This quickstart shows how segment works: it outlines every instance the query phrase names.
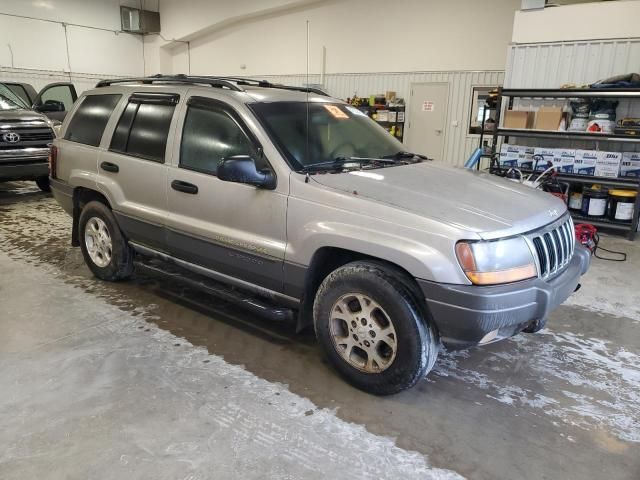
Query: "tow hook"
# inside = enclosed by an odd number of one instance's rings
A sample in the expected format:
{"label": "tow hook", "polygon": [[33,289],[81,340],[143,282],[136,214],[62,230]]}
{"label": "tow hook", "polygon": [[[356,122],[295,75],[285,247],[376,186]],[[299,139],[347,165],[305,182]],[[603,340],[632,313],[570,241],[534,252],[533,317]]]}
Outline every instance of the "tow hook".
{"label": "tow hook", "polygon": [[579,282],[576,286],[575,291],[574,289],[574,293],[578,291],[581,287],[581,285]]}

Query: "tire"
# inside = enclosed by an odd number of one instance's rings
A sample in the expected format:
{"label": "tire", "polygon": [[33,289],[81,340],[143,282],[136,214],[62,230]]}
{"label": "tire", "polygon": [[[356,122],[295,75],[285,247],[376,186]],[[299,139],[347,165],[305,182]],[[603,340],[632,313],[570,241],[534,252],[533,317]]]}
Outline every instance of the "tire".
{"label": "tire", "polygon": [[110,208],[98,201],[91,201],[84,206],[79,219],[78,238],[85,262],[95,276],[102,280],[115,281],[126,279],[133,273],[133,251],[126,241]]}
{"label": "tire", "polygon": [[364,261],[350,263],[334,271],[325,278],[317,292],[314,304],[314,322],[316,334],[320,345],[332,366],[351,384],[357,388],[376,395],[390,395],[412,387],[431,370],[437,358],[439,346],[438,338],[403,278],[393,270],[377,263]]}
{"label": "tire", "polygon": [[50,192],[51,190],[49,178],[48,176],[43,176],[35,178],[35,181],[40,190],[44,192]]}
{"label": "tire", "polygon": [[522,331],[525,333],[536,333],[545,328],[547,321],[546,317],[542,319],[535,320],[525,327]]}

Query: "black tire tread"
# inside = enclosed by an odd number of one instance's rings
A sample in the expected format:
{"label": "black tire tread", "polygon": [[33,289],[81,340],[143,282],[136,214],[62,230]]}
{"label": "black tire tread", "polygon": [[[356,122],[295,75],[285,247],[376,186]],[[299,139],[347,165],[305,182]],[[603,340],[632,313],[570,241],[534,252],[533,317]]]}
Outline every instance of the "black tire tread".
{"label": "black tire tread", "polygon": [[[412,387],[432,369],[438,356],[439,344],[437,335],[428,324],[424,314],[424,309],[420,308],[406,280],[399,273],[379,262],[371,261],[357,261],[345,265],[335,270],[324,279],[317,292],[314,304],[314,325],[317,337],[320,338],[318,323],[320,299],[336,284],[347,278],[364,273],[373,277],[378,281],[383,282],[396,291],[402,300],[408,305],[416,320],[416,327],[422,340],[422,353],[420,357],[420,362],[412,367],[409,375],[396,381],[383,383],[376,382],[374,377],[365,385],[354,383],[350,377],[346,378],[357,387],[377,395],[390,395]],[[330,356],[329,360],[344,377],[344,372]],[[352,368],[341,360],[343,367]],[[330,344],[328,348],[334,348]]]}
{"label": "black tire tread", "polygon": [[[95,276],[106,281],[117,281],[129,278],[132,274],[134,269],[133,258],[133,252],[131,248],[124,237],[110,208],[102,202],[96,201],[91,201],[84,206],[80,215],[78,232],[80,245],[85,262]],[[85,225],[90,216],[97,216],[102,218],[107,225],[110,231],[112,243],[112,250],[113,254],[111,263],[105,267],[99,267],[93,263],[86,249],[85,243],[83,238]]]}

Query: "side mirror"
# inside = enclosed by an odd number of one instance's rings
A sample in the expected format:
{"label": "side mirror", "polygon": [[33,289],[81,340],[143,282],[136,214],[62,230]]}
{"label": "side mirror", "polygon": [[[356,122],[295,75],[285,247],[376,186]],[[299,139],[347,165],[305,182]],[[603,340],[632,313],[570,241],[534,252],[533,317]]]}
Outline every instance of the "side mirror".
{"label": "side mirror", "polygon": [[237,155],[224,159],[217,167],[217,175],[219,179],[224,181],[248,184],[258,187],[268,189],[275,189],[276,185],[276,177],[271,171],[258,171],[256,167],[254,159],[247,155]]}
{"label": "side mirror", "polygon": [[48,100],[44,102],[46,103],[35,105],[34,104],[33,109],[39,112],[64,112],[65,108],[64,103],[54,100]]}

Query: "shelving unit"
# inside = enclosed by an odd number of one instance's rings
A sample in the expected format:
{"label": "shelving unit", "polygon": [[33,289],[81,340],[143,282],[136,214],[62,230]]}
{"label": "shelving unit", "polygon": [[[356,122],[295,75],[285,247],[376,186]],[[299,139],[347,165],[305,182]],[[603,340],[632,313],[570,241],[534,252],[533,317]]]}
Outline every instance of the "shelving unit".
{"label": "shelving unit", "polygon": [[[491,148],[491,157],[495,158],[498,146],[498,138],[502,137],[507,142],[512,137],[592,142],[598,147],[600,142],[620,142],[628,144],[640,144],[640,136],[585,132],[552,131],[527,129],[509,129],[500,127],[502,114],[505,107],[512,109],[514,98],[548,99],[561,98],[590,98],[631,99],[640,101],[640,89],[505,89],[499,88],[496,109],[496,128],[493,134],[493,142]],[[603,227],[627,232],[628,240],[634,240],[637,231],[640,213],[640,178],[624,177],[611,178],[572,174],[558,173],[556,177],[559,181],[571,184],[597,184],[637,191],[633,217],[631,222],[616,221],[604,218],[585,217],[574,211],[570,211],[575,221],[592,224],[598,227]],[[489,169],[493,173],[504,173],[504,169],[493,161]]]}
{"label": "shelving unit", "polygon": [[[368,105],[364,105],[362,106],[356,107],[365,113],[370,117],[373,118],[374,114],[377,115],[378,110],[387,110],[395,113],[396,121],[382,121],[375,119],[374,120],[384,128],[389,131],[393,128],[395,134],[395,138],[402,142],[404,137],[405,115],[405,106],[399,106],[377,105],[372,106]],[[399,116],[403,120],[398,120]]]}

